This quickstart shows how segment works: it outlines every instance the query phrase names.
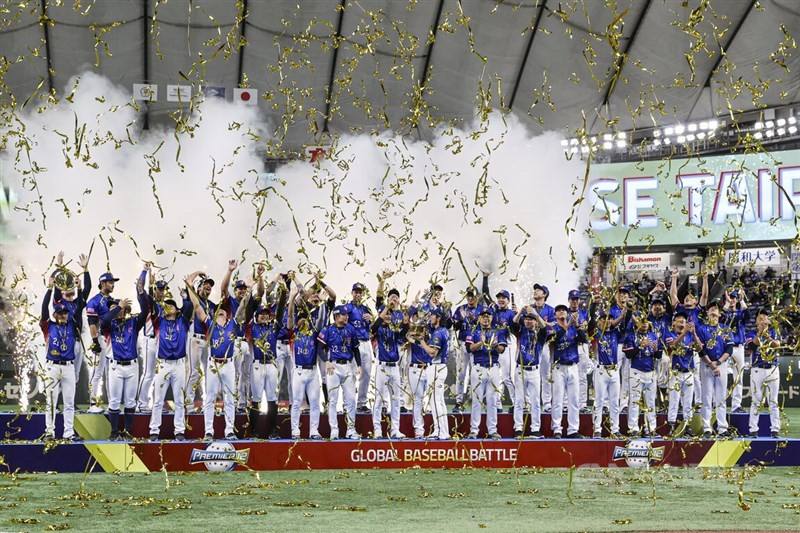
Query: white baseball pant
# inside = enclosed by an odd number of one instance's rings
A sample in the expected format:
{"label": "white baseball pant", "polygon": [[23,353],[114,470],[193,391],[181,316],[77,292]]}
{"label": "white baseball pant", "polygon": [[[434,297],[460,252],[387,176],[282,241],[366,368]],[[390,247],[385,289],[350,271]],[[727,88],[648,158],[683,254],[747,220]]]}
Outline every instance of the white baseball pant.
{"label": "white baseball pant", "polygon": [[540,365],[539,365],[541,380],[541,403],[543,411],[547,412],[551,410],[552,390],[552,382],[553,378],[551,374],[551,355],[549,343],[546,343],[543,348],[540,358]]}
{"label": "white baseball pant", "polygon": [[456,402],[462,405],[468,390],[471,364],[471,355],[467,350],[465,342],[459,340],[456,361]]}
{"label": "white baseball pant", "polygon": [[246,410],[250,396],[252,359],[249,345],[244,338],[237,338],[234,345],[234,362],[237,381],[236,393],[236,407]]}
{"label": "white baseball pant", "polygon": [[385,403],[389,405],[390,420],[389,435],[394,436],[400,433],[400,407],[402,391],[400,375],[399,362],[391,363],[386,363],[378,361],[375,377],[376,387],[375,400],[372,411],[373,433],[376,438],[382,438],[382,410]]}
{"label": "white baseball pant", "polygon": [[668,423],[676,423],[680,403],[682,408],[681,411],[686,422],[690,422],[692,417],[693,399],[695,392],[695,371],[682,372],[672,369],[668,386],[669,403],[668,408]]}
{"label": "white baseball pant", "polygon": [[716,411],[717,432],[723,432],[728,430],[726,398],[727,390],[728,365],[727,361],[719,365],[719,376],[715,376],[713,370],[703,363],[700,369],[703,396],[702,401],[701,416],[703,424],[703,432],[712,430],[711,418],[712,408]]}
{"label": "white baseball pant", "polygon": [[328,413],[329,425],[331,429],[330,438],[333,439],[339,438],[339,431],[337,409],[337,405],[340,393],[342,393],[345,412],[348,437],[357,437],[355,426],[356,403],[355,392],[355,377],[354,362],[347,362],[345,363],[334,363],[334,369],[333,374],[326,373],[326,379],[329,399],[328,404]]}
{"label": "white baseball pant", "polygon": [[508,392],[512,405],[515,399],[515,381],[514,376],[516,371],[517,343],[516,339],[513,335],[509,335],[507,341],[506,349],[499,356],[499,360],[501,371],[502,384],[497,397],[497,408],[502,409],[503,384]]}
{"label": "white baseball pant", "polygon": [[175,407],[174,416],[174,427],[175,433],[185,433],[185,401],[187,366],[187,357],[175,360],[158,359],[154,381],[153,396],[153,408],[150,420],[150,434],[159,433],[162,420],[162,410],[167,391],[167,386],[171,388]]}
{"label": "white baseball pant", "polygon": [[401,390],[401,401],[406,410],[411,411],[413,410],[413,392],[409,384],[409,369],[411,357],[410,349],[403,347],[400,351],[400,368]]}
{"label": "white baseball pant", "polygon": [[373,365],[373,349],[371,341],[362,339],[359,343],[359,350],[361,362],[361,372],[358,379],[358,394],[357,405],[359,408],[367,406],[368,400],[372,395],[370,389],[372,381],[371,377]]}
{"label": "white baseball pant", "polygon": [[83,344],[80,338],[78,338],[75,343],[75,350],[74,348],[75,359],[73,363],[76,378],[75,381],[76,385],[80,381],[80,377],[81,371],[84,361],[84,351]]}
{"label": "white baseball pant", "polygon": [[[277,370],[276,389],[276,394],[278,394],[281,381],[285,370],[287,377],[287,393],[289,399],[293,398],[292,383],[292,378],[294,367],[294,356],[292,352],[291,345],[282,341],[278,341],[276,345],[276,366]],[[269,401],[277,401],[277,395],[275,399]]]}
{"label": "white baseball pant", "polygon": [[215,404],[217,396],[221,393],[223,398],[223,408],[225,423],[224,435],[234,434],[236,384],[236,378],[235,365],[232,359],[227,359],[223,362],[210,357],[206,370],[206,382],[204,404],[204,411],[205,433],[214,435],[214,426]]}
{"label": "white baseball pant", "polygon": [[279,370],[275,361],[269,361],[265,363],[255,359],[252,364],[251,375],[251,401],[256,402],[260,402],[265,393],[267,402],[276,402],[278,398]]}
{"label": "white baseball pant", "polygon": [[651,433],[655,432],[656,424],[655,400],[657,385],[656,380],[655,371],[644,372],[631,367],[629,367],[629,384],[630,390],[628,412],[628,427],[629,433],[639,432],[639,419],[640,407],[639,403],[643,395],[644,398],[645,410],[645,428]]}
{"label": "white baseball pant", "polygon": [[444,363],[431,363],[425,370],[425,380],[430,396],[430,402],[433,425],[433,434],[441,440],[450,438],[450,433],[447,412],[447,408],[444,397],[445,385],[448,373],[447,365]]}
{"label": "white baseball pant", "polygon": [[[703,399],[702,384],[700,374],[696,369],[693,373],[694,385],[694,404],[701,404]],[[694,368],[697,369],[702,365],[702,362],[699,355],[695,353],[694,360]]]}
{"label": "white baseball pant", "polygon": [[292,392],[293,394],[291,406],[291,432],[293,437],[300,437],[300,416],[304,399],[307,394],[310,411],[309,420],[309,437],[319,435],[320,406],[320,399],[321,385],[318,367],[315,365],[310,369],[306,369],[296,366],[292,375]]}
{"label": "white baseball pant", "polygon": [[138,360],[134,359],[129,365],[125,365],[115,360],[111,361],[109,367],[109,400],[108,409],[118,411],[121,405],[125,408],[132,409],[136,407],[136,395],[139,379],[139,369]]}
{"label": "white baseball pant", "polygon": [[749,421],[749,431],[756,434],[758,430],[758,412],[761,406],[762,401],[766,399],[770,415],[770,431],[776,433],[780,431],[781,426],[780,413],[778,405],[779,387],[779,383],[780,377],[779,368],[777,366],[770,368],[751,367],[750,374],[751,403]]}
{"label": "white baseball pant", "polygon": [[610,429],[611,433],[619,433],[619,423],[620,405],[619,401],[620,387],[620,382],[619,367],[616,365],[606,366],[598,365],[594,372],[593,378],[595,395],[594,401],[593,422],[593,429],[594,433],[602,433],[603,406],[607,404],[609,409]]}
{"label": "white baseball pant", "polygon": [[733,349],[728,368],[733,380],[733,384],[731,396],[731,410],[736,410],[741,408],[743,394],[743,390],[745,363],[745,351],[743,345],[735,345]]}
{"label": "white baseball pant", "polygon": [[142,369],[141,378],[138,385],[138,397],[137,406],[140,410],[147,410],[152,408],[152,391],[157,357],[158,343],[158,339],[143,334],[138,337],[138,354],[142,361]]}
{"label": "white baseball pant", "polygon": [[201,401],[204,399],[204,390],[205,382],[203,374],[207,365],[208,357],[208,344],[205,335],[196,334],[189,336],[188,343],[189,365],[188,378],[185,387],[186,403],[193,404],[195,399],[199,397]]}
{"label": "white baseball pant", "polygon": [[580,415],[579,398],[579,364],[565,365],[556,362],[552,367],[552,375],[553,379],[552,392],[551,426],[554,433],[562,432],[563,414],[563,406],[566,392],[567,408],[567,420],[568,424],[567,435],[579,432]]}
{"label": "white baseball pant", "polygon": [[518,366],[515,375],[515,385],[514,408],[513,415],[515,431],[524,431],[524,408],[526,404],[530,406],[530,428],[532,432],[540,431],[541,419],[540,390],[541,386],[541,376],[539,370],[539,364],[528,369]]}
{"label": "white baseball pant", "polygon": [[472,393],[471,402],[471,433],[478,434],[480,426],[482,408],[486,405],[486,419],[487,431],[489,435],[497,433],[497,420],[496,399],[502,385],[501,374],[499,365],[494,365],[489,368],[472,363],[471,388]]}
{"label": "white baseball pant", "polygon": [[45,384],[46,408],[45,415],[46,435],[55,436],[55,419],[59,394],[61,395],[63,404],[63,418],[64,424],[63,437],[68,439],[74,437],[74,413],[75,381],[74,362],[68,362],[63,365],[49,361],[45,361]]}
{"label": "white baseball pant", "polygon": [[108,361],[111,356],[111,343],[107,341],[103,335],[98,335],[98,341],[102,351],[97,355],[90,351],[87,355],[87,362],[90,367],[90,398],[93,403],[101,404],[103,395],[103,383],[105,382],[107,389],[107,379],[105,379],[107,372]]}
{"label": "white baseball pant", "polygon": [[[619,343],[617,351],[617,359],[619,363],[620,379],[620,384],[621,386],[619,400],[620,409],[627,407],[630,403],[631,385],[633,382],[631,378],[631,367],[630,360],[625,355],[622,348],[622,343]],[[658,385],[655,383],[654,387]]]}
{"label": "white baseball pant", "polygon": [[580,408],[585,408],[588,404],[588,377],[594,370],[594,363],[589,356],[589,344],[578,344],[579,360],[579,402]]}

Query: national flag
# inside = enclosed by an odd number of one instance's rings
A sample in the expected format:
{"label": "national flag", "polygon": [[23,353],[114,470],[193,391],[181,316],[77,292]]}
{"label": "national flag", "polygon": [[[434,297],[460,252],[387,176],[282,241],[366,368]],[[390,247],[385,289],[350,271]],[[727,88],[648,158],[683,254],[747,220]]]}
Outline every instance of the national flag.
{"label": "national flag", "polygon": [[225,87],[215,86],[203,86],[203,95],[207,98],[215,97],[224,99],[226,95],[226,91]]}
{"label": "national flag", "polygon": [[257,89],[249,88],[234,88],[233,98],[234,102],[240,102],[246,105],[257,105],[258,92]]}
{"label": "national flag", "polygon": [[134,100],[143,101],[154,102],[158,100],[158,84],[149,84],[135,83],[133,86],[133,96]]}
{"label": "national flag", "polygon": [[191,85],[167,85],[167,101],[172,102],[189,102],[191,98]]}

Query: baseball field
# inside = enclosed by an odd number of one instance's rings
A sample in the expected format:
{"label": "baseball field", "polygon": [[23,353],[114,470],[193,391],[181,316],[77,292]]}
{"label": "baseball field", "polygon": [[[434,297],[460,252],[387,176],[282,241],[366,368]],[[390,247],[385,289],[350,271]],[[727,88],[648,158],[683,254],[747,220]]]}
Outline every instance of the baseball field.
{"label": "baseball field", "polygon": [[[463,531],[467,530],[524,531],[734,530],[800,530],[800,468],[751,468],[741,469],[655,468],[650,470],[626,468],[604,469],[429,470],[417,468],[402,470],[296,471],[273,472],[110,474],[6,474],[0,477],[0,531],[47,531],[69,529],[80,531],[209,531],[213,530],[308,531],[382,531],[411,530]],[[800,437],[800,409],[786,409],[789,437]]]}

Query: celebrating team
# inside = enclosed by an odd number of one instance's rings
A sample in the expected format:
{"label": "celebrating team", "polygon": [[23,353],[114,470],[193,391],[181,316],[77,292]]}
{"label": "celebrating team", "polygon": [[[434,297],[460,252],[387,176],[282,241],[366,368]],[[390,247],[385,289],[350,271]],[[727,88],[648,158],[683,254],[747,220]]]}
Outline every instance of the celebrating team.
{"label": "celebrating team", "polygon": [[[207,439],[214,438],[215,400],[222,395],[226,439],[233,439],[236,408],[249,410],[248,436],[256,436],[262,401],[267,400],[266,435],[277,437],[277,393],[284,369],[288,376],[292,438],[301,438],[300,413],[309,409],[308,438],[320,440],[319,419],[325,398],[331,439],[340,438],[339,404],[343,405],[346,438],[359,438],[355,423],[357,413],[372,414],[373,437],[382,438],[385,418],[388,438],[406,438],[400,430],[400,411],[407,407],[413,414],[414,438],[450,439],[445,393],[449,356],[455,356],[455,414],[463,411],[466,398],[471,400],[470,438],[479,438],[482,412],[486,413],[486,436],[498,439],[497,421],[505,388],[512,402],[515,437],[542,438],[541,413],[550,411],[553,437],[563,436],[563,411],[567,411],[567,438],[579,438],[579,412],[587,406],[587,375],[591,373],[594,387],[593,437],[620,438],[620,412],[628,410],[628,436],[655,434],[657,389],[668,399],[668,423],[674,436],[690,435],[693,409],[699,403],[705,439],[713,436],[712,411],[718,436],[729,436],[726,401],[731,373],[733,409],[741,408],[745,350],[751,355],[751,388],[750,433],[757,434],[760,403],[767,400],[773,437],[780,429],[777,356],[782,345],[766,310],[758,310],[755,330],[746,330],[747,304],[736,290],[725,290],[725,302],[709,301],[707,275],[699,299],[691,291],[678,301],[678,271],[674,271],[669,295],[662,283],[653,290],[650,302],[640,306],[631,299],[628,287],[594,288],[586,299],[577,291],[569,292],[569,305],[548,305],[549,288],[534,284],[532,304],[516,307],[513,294],[501,289],[492,299],[486,272],[480,292],[472,284],[464,293],[465,302],[452,311],[438,283],[406,307],[397,289],[384,290],[390,271],[378,276],[375,314],[364,302],[368,289],[361,283],[353,284],[350,302],[336,306],[336,293],[317,275],[304,286],[294,272],[281,273],[265,284],[263,264],[255,267],[252,280],[237,279],[232,295],[228,287],[238,262],[230,261],[220,288],[220,304],[210,300],[215,281],[198,271],[184,278],[180,307],[163,279],[156,280],[148,264],[135,283],[140,313],[133,314],[131,302],[112,297],[117,278],[108,272],[99,277],[98,294],[89,299],[88,257],[79,257],[84,276],[59,287],[53,274],[42,304],[41,324],[47,349],[41,372],[46,380],[46,438],[54,438],[57,396],[63,396],[64,438],[76,438],[73,425],[75,388],[84,358],[90,365],[91,412],[99,412],[105,378],[113,439],[130,432],[134,412],[150,412],[150,439],[160,439],[163,407],[169,389],[174,406],[174,439],[184,440],[186,410],[200,397]],[[432,416],[432,429],[426,434],[423,415],[428,409]],[[88,330],[91,341],[84,351],[83,333]],[[640,431],[640,410],[645,422]]]}

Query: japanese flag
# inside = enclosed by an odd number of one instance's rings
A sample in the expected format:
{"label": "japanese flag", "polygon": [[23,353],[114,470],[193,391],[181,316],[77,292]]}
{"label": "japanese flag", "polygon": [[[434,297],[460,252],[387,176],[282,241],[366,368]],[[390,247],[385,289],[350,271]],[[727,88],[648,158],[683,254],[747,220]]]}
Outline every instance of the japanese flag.
{"label": "japanese flag", "polygon": [[234,88],[234,92],[233,97],[234,102],[238,102],[242,103],[246,105],[257,105],[258,93],[257,89],[249,88]]}

